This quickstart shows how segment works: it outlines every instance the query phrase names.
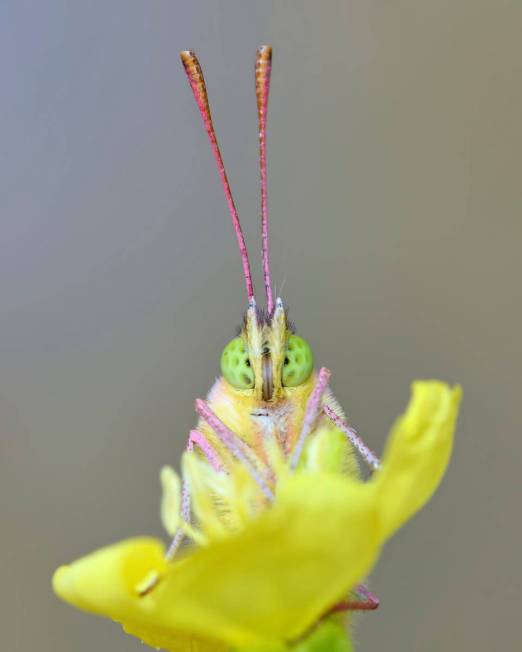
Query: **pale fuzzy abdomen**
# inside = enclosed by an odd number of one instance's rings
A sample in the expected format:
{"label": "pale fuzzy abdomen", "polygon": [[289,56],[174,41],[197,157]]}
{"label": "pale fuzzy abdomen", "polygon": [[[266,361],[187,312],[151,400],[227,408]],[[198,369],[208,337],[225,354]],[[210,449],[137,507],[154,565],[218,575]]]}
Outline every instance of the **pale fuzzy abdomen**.
{"label": "pale fuzzy abdomen", "polygon": [[[266,462],[264,442],[274,438],[288,457],[299,436],[308,398],[314,386],[316,378],[313,373],[309,381],[299,388],[293,388],[284,399],[273,405],[257,401],[245,393],[234,391],[222,377],[218,378],[207,395],[208,404],[215,414],[239,437],[255,450],[260,459]],[[344,467],[347,474],[357,476],[359,467],[353,446],[346,439],[346,455]],[[220,452],[224,453],[222,445],[207,424],[201,418],[197,426]],[[323,404],[329,405],[338,415],[344,418],[343,410],[328,387],[324,397]],[[331,430],[334,434],[338,429],[325,414],[318,419],[317,428]]]}

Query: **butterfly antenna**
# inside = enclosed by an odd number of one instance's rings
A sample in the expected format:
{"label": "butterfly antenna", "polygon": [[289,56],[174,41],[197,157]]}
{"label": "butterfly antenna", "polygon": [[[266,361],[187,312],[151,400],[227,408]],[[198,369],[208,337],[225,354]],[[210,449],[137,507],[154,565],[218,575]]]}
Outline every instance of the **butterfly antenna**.
{"label": "butterfly antenna", "polygon": [[202,117],[224,190],[228,206],[239,246],[249,303],[254,303],[254,291],[246,243],[232,195],[229,183],[213,125],[207,91],[202,70],[196,55],[192,50],[180,52],[181,59],[197,104]]}
{"label": "butterfly antenna", "polygon": [[267,305],[267,314],[271,314],[273,310],[273,296],[271,283],[269,262],[267,184],[266,155],[266,125],[271,73],[272,50],[271,46],[262,46],[257,51],[255,70],[256,90],[259,132],[259,153],[261,188],[261,219],[262,253],[263,274]]}

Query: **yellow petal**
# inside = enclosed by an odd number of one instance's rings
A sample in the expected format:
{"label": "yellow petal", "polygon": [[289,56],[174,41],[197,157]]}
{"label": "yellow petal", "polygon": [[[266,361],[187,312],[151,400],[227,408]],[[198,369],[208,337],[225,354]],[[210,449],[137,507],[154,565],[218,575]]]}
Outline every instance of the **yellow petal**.
{"label": "yellow petal", "polygon": [[236,646],[295,639],[308,629],[319,617],[367,573],[379,550],[379,517],[374,492],[354,481],[338,476],[324,474],[302,475],[286,478],[278,488],[276,503],[243,531],[197,552],[173,569],[158,588],[156,595],[156,622],[164,628],[180,628],[196,632],[204,637],[219,633],[219,638]]}
{"label": "yellow petal", "polygon": [[[340,476],[315,474],[290,476],[281,483],[274,508],[264,513],[241,533],[214,543],[175,563],[164,563],[161,543],[150,539],[134,539],[105,548],[58,570],[54,578],[54,589],[60,597],[80,608],[112,618],[122,624],[125,630],[138,636],[151,645],[180,650],[190,649],[179,642],[196,639],[202,645],[217,638],[225,644],[238,646],[295,639],[302,634],[359,579],[366,574],[378,553],[379,545],[379,520],[373,492],[353,481]],[[160,576],[159,583],[146,594],[140,597],[138,590],[152,571]]]}
{"label": "yellow petal", "polygon": [[166,567],[164,559],[164,544],[159,540],[144,537],[131,539],[102,548],[67,566],[60,567],[55,573],[53,579],[53,589],[59,597],[79,608],[94,613],[116,617],[135,603],[137,594],[136,587],[152,572],[156,572],[160,575],[164,574]]}
{"label": "yellow petal", "polygon": [[319,472],[323,471],[335,473],[342,473],[349,450],[348,440],[344,434],[336,428],[328,427],[320,427],[314,434],[305,448],[304,453],[304,467],[311,472]]}
{"label": "yellow petal", "polygon": [[179,477],[171,467],[166,466],[161,469],[160,478],[163,492],[161,506],[161,518],[164,528],[171,537],[176,533],[180,523],[180,481]]}
{"label": "yellow petal", "polygon": [[170,652],[230,652],[229,646],[218,641],[209,639],[204,639],[178,631],[162,630],[155,626],[148,625],[144,626],[134,623],[123,623],[122,627],[126,633],[135,636],[148,645],[158,650],[166,650]]}
{"label": "yellow petal", "polygon": [[379,497],[381,513],[383,539],[389,538],[404,522],[410,518],[427,502],[438,486],[446,469],[452,449],[453,437],[461,394],[461,387],[451,388],[444,383],[436,381],[416,381],[412,386],[412,396],[406,411],[397,421],[392,430],[383,458],[381,470],[374,475],[372,483]]}
{"label": "yellow petal", "polygon": [[[164,558],[164,546],[161,541],[150,538],[134,538],[103,548],[67,566],[63,566],[56,571],[53,578],[53,588],[57,595],[78,608],[110,618],[122,624],[125,631],[138,637],[150,646],[178,652],[224,652],[228,649],[213,639],[205,640],[190,633],[170,628],[162,628],[155,617],[156,604],[154,596],[162,582],[169,567]],[[143,580],[154,575],[159,578],[158,584],[145,595],[140,596],[138,591],[143,586]],[[171,605],[171,609],[175,610],[175,605]]]}
{"label": "yellow petal", "polygon": [[[226,517],[227,521],[230,525],[231,532],[246,528],[255,517],[266,508],[266,501],[258,486],[244,467],[238,464],[234,466],[231,466],[230,476],[228,477],[230,485],[226,503],[230,510]],[[222,517],[225,516],[222,511]]]}
{"label": "yellow petal", "polygon": [[215,488],[218,483],[226,480],[222,473],[220,478],[217,472],[205,461],[201,459],[193,452],[185,452],[182,457],[183,476],[187,479],[191,494],[192,508],[200,529],[205,536],[210,539],[224,537],[228,532],[216,508],[216,497]]}

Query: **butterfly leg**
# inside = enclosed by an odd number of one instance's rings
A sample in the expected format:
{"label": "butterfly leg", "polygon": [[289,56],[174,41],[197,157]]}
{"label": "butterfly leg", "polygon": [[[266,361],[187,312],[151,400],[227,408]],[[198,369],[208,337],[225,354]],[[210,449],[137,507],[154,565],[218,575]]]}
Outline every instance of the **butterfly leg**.
{"label": "butterfly leg", "polygon": [[224,470],[224,465],[219,454],[207,439],[204,434],[196,430],[191,430],[189,436],[187,447],[187,451],[192,452],[195,445],[199,447],[215,471],[220,471]]}
{"label": "butterfly leg", "polygon": [[366,611],[378,609],[380,603],[379,599],[363,585],[359,583],[354,592],[360,597],[365,598],[360,600],[348,600],[340,602],[333,607],[329,612],[329,614],[348,610],[353,611]]}
{"label": "butterfly leg", "polygon": [[[324,412],[332,421],[347,437],[352,444],[359,452],[372,471],[379,469],[381,464],[377,455],[368,447],[365,444],[354,429],[349,426],[330,406],[324,406]],[[347,610],[360,611],[374,610],[378,608],[380,603],[379,599],[363,585],[361,584],[356,587],[356,593],[364,598],[363,600],[349,600],[338,603],[331,611],[334,612]]]}
{"label": "butterfly leg", "polygon": [[303,449],[307,439],[310,434],[321,411],[321,402],[327,387],[331,372],[327,369],[323,367],[319,371],[316,384],[309,398],[307,403],[300,433],[290,459],[290,468],[295,469],[298,463]]}
{"label": "butterfly leg", "polygon": [[332,421],[348,438],[356,450],[358,450],[370,469],[374,471],[380,468],[381,464],[377,455],[368,447],[364,443],[355,430],[348,425],[330,406],[326,405],[323,407],[325,413]]}
{"label": "butterfly leg", "polygon": [[252,452],[248,446],[231,430],[223,423],[211,409],[205,401],[197,399],[195,405],[198,413],[214,431],[222,443],[237,461],[240,462],[260,488],[262,492],[271,503],[274,499],[274,495],[269,485],[252,460]]}
{"label": "butterfly leg", "polygon": [[[196,430],[191,430],[189,436],[186,448],[187,452],[193,452],[195,445],[200,449],[214,470],[219,471],[224,469],[223,463],[219,454],[205,436],[204,434]],[[181,517],[185,522],[190,523],[191,518],[190,501],[190,490],[189,485],[185,477],[183,477],[181,495]],[[179,527],[173,538],[166,555],[167,559],[172,559],[179,547],[184,537],[184,531]]]}

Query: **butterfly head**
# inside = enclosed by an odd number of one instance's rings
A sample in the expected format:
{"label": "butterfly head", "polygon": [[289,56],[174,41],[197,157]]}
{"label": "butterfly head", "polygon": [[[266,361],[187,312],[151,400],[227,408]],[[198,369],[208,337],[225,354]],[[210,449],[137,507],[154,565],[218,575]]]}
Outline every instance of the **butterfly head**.
{"label": "butterfly head", "polygon": [[297,387],[301,387],[310,379],[313,369],[313,355],[309,344],[302,338],[296,335],[292,325],[287,318],[287,313],[281,299],[277,299],[272,313],[268,314],[252,305],[248,308],[240,334],[226,345],[221,356],[221,370],[224,378],[231,388],[241,394],[252,396],[255,400],[266,403],[276,403],[290,397]]}

